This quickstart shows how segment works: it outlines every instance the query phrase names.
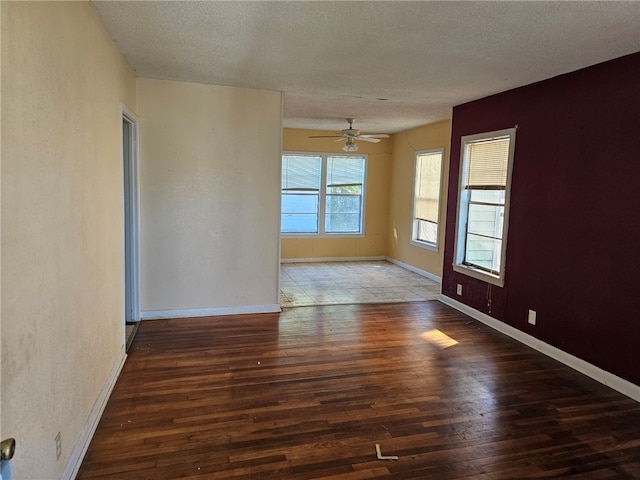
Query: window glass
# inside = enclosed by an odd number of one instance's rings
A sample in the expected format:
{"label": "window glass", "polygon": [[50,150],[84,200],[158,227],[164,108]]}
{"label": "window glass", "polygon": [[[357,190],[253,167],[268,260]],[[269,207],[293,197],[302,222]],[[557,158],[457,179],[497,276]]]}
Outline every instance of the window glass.
{"label": "window glass", "polygon": [[319,199],[320,195],[322,158],[318,156],[292,156],[283,156],[282,163],[282,192],[281,215],[281,232],[286,233],[295,232],[318,233]]}
{"label": "window glass", "polygon": [[[282,196],[281,233],[286,234],[361,234],[363,229],[364,188],[366,156],[316,154],[304,155],[284,154],[282,158]],[[318,220],[323,217],[323,221]]]}
{"label": "window glass", "polygon": [[412,230],[412,244],[434,248],[437,247],[440,203],[441,176],[443,149],[419,152],[416,155],[414,178],[414,196]]}

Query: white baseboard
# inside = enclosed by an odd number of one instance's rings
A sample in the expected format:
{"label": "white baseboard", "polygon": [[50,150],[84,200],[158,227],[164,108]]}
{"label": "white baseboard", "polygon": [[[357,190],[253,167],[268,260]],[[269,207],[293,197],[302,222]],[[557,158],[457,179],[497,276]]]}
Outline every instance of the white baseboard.
{"label": "white baseboard", "polygon": [[80,435],[67,461],[60,478],[62,480],[72,480],[76,477],[95,431],[97,427],[112,391],[126,359],[125,345],[124,344],[91,410]]}
{"label": "white baseboard", "polygon": [[328,257],[306,258],[281,258],[280,262],[284,264],[289,263],[312,263],[335,262],[348,262],[371,261],[384,261],[388,258],[384,256],[368,256],[364,257]]}
{"label": "white baseboard", "polygon": [[640,402],[640,386],[634,384],[600,368],[538,339],[509,325],[453,299],[444,295],[440,295],[439,300],[444,303],[504,334],[548,356],[633,399]]}
{"label": "white baseboard", "polygon": [[387,261],[408,270],[430,279],[439,283],[441,283],[441,277],[433,274],[427,271],[423,270],[411,265],[389,257],[385,257]]}
{"label": "white baseboard", "polygon": [[255,305],[228,307],[200,308],[144,311],[141,312],[141,320],[196,317],[232,315],[266,313],[274,313],[282,311],[279,304],[266,304],[264,305]]}

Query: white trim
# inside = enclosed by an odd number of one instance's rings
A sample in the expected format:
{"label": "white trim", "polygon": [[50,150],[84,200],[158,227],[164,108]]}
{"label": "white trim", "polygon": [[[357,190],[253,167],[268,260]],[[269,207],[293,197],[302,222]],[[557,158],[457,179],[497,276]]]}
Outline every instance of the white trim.
{"label": "white trim", "polygon": [[79,470],[87,450],[100,420],[114,386],[123,367],[127,356],[123,345],[109,374],[92,408],[75,445],[60,477],[61,480],[71,480],[75,478]]}
{"label": "white trim", "polygon": [[382,256],[368,256],[364,257],[326,257],[304,258],[281,258],[280,262],[284,264],[289,263],[307,263],[340,262],[353,262],[376,261],[386,261],[388,257]]}
{"label": "white trim", "polygon": [[364,233],[320,233],[284,233],[280,233],[281,238],[311,238],[316,239],[320,238],[322,239],[345,238],[362,238],[366,236]]}
{"label": "white trim", "polygon": [[502,288],[504,285],[504,278],[471,266],[460,264],[453,263],[452,268],[455,272],[463,274],[491,284]]}
{"label": "white trim", "polygon": [[439,297],[439,301],[454,308],[459,311],[520,342],[552,358],[589,377],[633,399],[640,402],[640,386],[634,384],[566,352],[544,342],[526,333],[442,294]]}
{"label": "white trim", "polygon": [[203,308],[144,311],[141,312],[141,320],[198,317],[230,315],[269,313],[281,312],[280,304],[266,304],[264,305],[256,305],[225,307]]}
{"label": "white trim", "polygon": [[[438,252],[438,247],[436,244],[412,239],[410,242],[411,245],[417,247],[436,252]],[[415,218],[414,221],[415,223]]]}
{"label": "white trim", "polygon": [[[139,170],[139,121],[136,115],[123,103],[120,103],[121,121],[125,120],[132,125],[131,134],[132,134],[129,176],[131,191],[128,199],[133,207],[131,222],[131,232],[132,242],[130,256],[131,254],[131,272],[133,279],[133,284],[131,287],[131,301],[133,313],[132,321],[140,321],[140,249],[139,242],[140,205],[139,196],[140,189]],[[121,157],[122,179],[123,216],[122,220],[123,226],[123,235],[125,230],[125,215],[124,210],[127,206],[124,189],[124,156],[122,148],[124,142],[121,128]],[[125,253],[123,248],[123,264],[125,267],[124,275],[127,276],[126,270]],[[126,289],[126,280],[123,279],[123,289]],[[128,313],[125,312],[125,320]],[[124,291],[122,295],[127,295]]]}
{"label": "white trim", "polygon": [[411,271],[424,277],[428,278],[441,284],[443,280],[438,276],[427,271],[423,270],[411,265],[389,257],[386,257],[386,260],[391,263],[395,264],[407,270]]}

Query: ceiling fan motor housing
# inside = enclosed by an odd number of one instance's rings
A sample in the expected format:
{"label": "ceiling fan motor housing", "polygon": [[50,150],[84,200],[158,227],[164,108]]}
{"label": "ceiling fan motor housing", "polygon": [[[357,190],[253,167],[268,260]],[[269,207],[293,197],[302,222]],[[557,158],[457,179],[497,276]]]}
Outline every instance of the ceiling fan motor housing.
{"label": "ceiling fan motor housing", "polygon": [[341,132],[344,137],[356,137],[360,135],[360,130],[351,128],[343,130]]}

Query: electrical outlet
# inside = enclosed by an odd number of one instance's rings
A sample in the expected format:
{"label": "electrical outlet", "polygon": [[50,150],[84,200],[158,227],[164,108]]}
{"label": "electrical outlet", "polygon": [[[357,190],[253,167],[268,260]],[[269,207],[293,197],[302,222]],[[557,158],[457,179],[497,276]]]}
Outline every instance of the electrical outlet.
{"label": "electrical outlet", "polygon": [[61,438],[61,434],[62,433],[58,432],[55,438],[56,457],[57,461],[60,457],[62,452]]}
{"label": "electrical outlet", "polygon": [[457,284],[457,286],[456,291],[457,295],[462,296],[462,286],[461,284]]}
{"label": "electrical outlet", "polygon": [[529,324],[536,325],[536,315],[537,317],[536,311],[529,309],[528,314],[528,322]]}

